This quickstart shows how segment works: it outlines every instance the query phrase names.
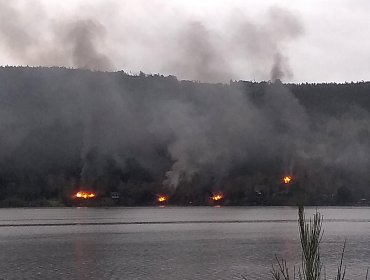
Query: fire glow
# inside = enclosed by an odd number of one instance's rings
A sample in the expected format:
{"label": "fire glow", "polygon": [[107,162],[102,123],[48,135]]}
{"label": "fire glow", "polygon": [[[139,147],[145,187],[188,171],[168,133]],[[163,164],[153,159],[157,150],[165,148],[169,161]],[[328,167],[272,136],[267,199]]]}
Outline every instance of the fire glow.
{"label": "fire glow", "polygon": [[167,197],[163,195],[158,195],[157,198],[157,202],[159,203],[163,203],[167,202]]}
{"label": "fire glow", "polygon": [[284,184],[289,184],[291,182],[292,178],[291,176],[285,176],[283,179]]}
{"label": "fire glow", "polygon": [[223,199],[223,195],[219,193],[215,194],[213,194],[212,199],[214,201],[219,201]]}
{"label": "fire glow", "polygon": [[75,198],[90,199],[94,198],[96,196],[95,194],[90,192],[86,192],[80,191],[81,192],[77,192],[75,195]]}

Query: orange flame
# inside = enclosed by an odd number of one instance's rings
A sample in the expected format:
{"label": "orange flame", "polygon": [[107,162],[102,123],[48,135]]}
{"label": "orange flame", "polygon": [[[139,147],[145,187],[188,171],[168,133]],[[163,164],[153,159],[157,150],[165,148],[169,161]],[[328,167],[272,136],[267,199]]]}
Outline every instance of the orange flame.
{"label": "orange flame", "polygon": [[291,176],[285,176],[283,179],[284,184],[289,184],[291,182],[292,178]]}
{"label": "orange flame", "polygon": [[157,202],[159,203],[163,203],[167,201],[167,197],[163,195],[158,195],[157,198]]}
{"label": "orange flame", "polygon": [[95,197],[96,195],[93,193],[91,193],[80,191],[76,193],[75,196],[77,198],[90,199]]}
{"label": "orange flame", "polygon": [[222,199],[223,199],[223,195],[219,193],[215,194],[213,194],[212,199],[214,201],[218,201]]}

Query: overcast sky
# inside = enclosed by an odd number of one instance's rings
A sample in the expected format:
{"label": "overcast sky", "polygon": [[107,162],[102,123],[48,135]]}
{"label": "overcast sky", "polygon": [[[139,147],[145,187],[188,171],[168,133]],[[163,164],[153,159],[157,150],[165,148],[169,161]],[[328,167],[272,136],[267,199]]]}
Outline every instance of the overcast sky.
{"label": "overcast sky", "polygon": [[[93,68],[104,70],[121,70],[137,72],[172,74],[182,79],[190,79],[214,81],[226,81],[230,79],[257,80],[267,80],[271,78],[271,70],[277,62],[277,55],[282,58],[282,79],[287,82],[336,82],[370,80],[370,0],[287,0],[283,1],[265,0],[155,0],[54,0],[0,0],[1,17],[0,22],[0,65],[58,65]],[[94,56],[99,56],[94,63],[80,64]],[[74,40],[73,46],[68,40]]]}

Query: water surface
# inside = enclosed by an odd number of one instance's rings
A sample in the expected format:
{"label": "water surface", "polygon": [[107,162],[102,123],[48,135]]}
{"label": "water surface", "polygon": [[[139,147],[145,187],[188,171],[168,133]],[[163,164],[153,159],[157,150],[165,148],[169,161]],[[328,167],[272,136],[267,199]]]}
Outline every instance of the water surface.
{"label": "water surface", "polygon": [[[269,279],[269,273],[275,254],[286,258],[291,266],[300,264],[300,254],[297,223],[297,209],[288,207],[223,207],[219,208],[205,207],[168,207],[164,208],[60,208],[38,209],[0,209],[0,279],[178,279],[251,279]],[[322,253],[327,275],[333,273],[338,262],[344,238],[348,239],[345,257],[348,279],[364,279],[367,267],[370,263],[370,208],[331,207],[318,209],[324,216],[324,237],[322,247]],[[308,208],[307,215],[312,214],[316,209]]]}

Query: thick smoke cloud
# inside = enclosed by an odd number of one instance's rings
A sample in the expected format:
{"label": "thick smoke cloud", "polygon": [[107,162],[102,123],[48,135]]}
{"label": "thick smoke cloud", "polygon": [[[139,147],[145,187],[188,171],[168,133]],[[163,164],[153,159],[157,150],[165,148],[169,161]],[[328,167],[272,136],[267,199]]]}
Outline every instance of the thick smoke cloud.
{"label": "thick smoke cloud", "polygon": [[[307,172],[317,180],[322,182],[329,178],[336,178],[338,185],[349,183],[348,178],[362,186],[369,181],[367,167],[370,163],[367,155],[370,150],[367,139],[370,134],[370,119],[368,111],[354,104],[338,116],[329,112],[312,113],[313,107],[305,107],[282,83],[250,84],[261,89],[255,97],[252,88],[239,89],[239,84],[221,85],[179,82],[174,78],[131,76],[120,73],[107,73],[47,68],[43,69],[2,68],[0,72],[1,115],[0,122],[1,141],[0,146],[0,164],[13,167],[17,170],[33,170],[42,174],[79,167],[72,173],[87,185],[92,185],[107,172],[107,165],[113,166],[125,175],[134,165],[148,171],[157,184],[173,188],[198,177],[215,185],[222,184],[236,169],[240,174],[251,173],[274,174]],[[336,175],[341,170],[341,177]]]}
{"label": "thick smoke cloud", "polygon": [[97,70],[109,70],[113,69],[112,63],[106,54],[100,52],[98,46],[104,38],[105,32],[105,28],[100,24],[90,19],[91,20],[82,20],[74,22],[62,27],[61,33],[63,34],[60,40],[60,45],[67,48],[71,56],[73,65],[78,68]]}
{"label": "thick smoke cloud", "polygon": [[[29,9],[30,2],[18,0],[12,1],[0,0],[1,15],[0,34],[3,39],[0,45],[18,64],[37,66],[63,66],[96,70],[112,70],[117,68],[114,62],[135,64],[135,60],[141,62],[137,69],[126,69],[136,71],[148,69],[151,71],[172,74],[181,78],[211,82],[224,82],[233,79],[247,78],[239,76],[241,71],[259,79],[272,80],[292,77],[285,48],[303,34],[303,26],[294,14],[278,7],[269,8],[260,18],[251,17],[242,12],[238,14],[231,14],[221,28],[215,28],[211,23],[194,18],[190,19],[180,11],[176,11],[176,16],[161,15],[162,7],[156,7],[155,2],[137,2],[133,12],[138,19],[152,16],[148,10],[157,10],[159,20],[156,27],[149,19],[147,26],[140,21],[125,17],[122,20],[122,14],[112,14],[113,19],[99,15],[93,11],[61,18],[52,18],[38,2]],[[118,5],[117,9],[129,9],[130,5]]]}
{"label": "thick smoke cloud", "polygon": [[231,77],[230,69],[225,56],[220,48],[223,43],[214,38],[215,34],[208,30],[206,26],[200,22],[194,22],[187,24],[185,30],[180,30],[178,36],[178,46],[175,48],[173,60],[170,60],[167,65],[165,61],[164,70],[172,73],[176,73],[180,76],[189,76],[189,73],[192,73],[192,77],[197,80],[208,81],[223,81]]}
{"label": "thick smoke cloud", "polygon": [[104,42],[106,31],[104,27],[98,21],[91,19],[66,19],[58,21],[49,19],[43,8],[38,2],[14,1],[0,0],[0,34],[2,38],[1,46],[16,59],[16,63],[38,66],[63,66],[94,70],[113,70],[113,65],[106,53]]}
{"label": "thick smoke cloud", "polygon": [[243,55],[252,61],[251,67],[255,70],[257,75],[268,73],[270,68],[270,78],[273,81],[277,79],[281,79],[285,77],[289,78],[293,75],[288,62],[288,57],[284,54],[284,50],[287,46],[287,43],[297,39],[305,32],[302,24],[295,15],[288,11],[275,6],[268,10],[266,17],[263,21],[258,24],[250,21],[241,21],[239,25],[236,29],[235,38],[242,47],[241,51],[245,51],[247,55]]}
{"label": "thick smoke cloud", "polygon": [[[67,139],[68,146],[61,143],[60,150],[69,150],[62,155],[56,150],[39,158],[53,159],[57,162],[69,155],[74,160],[81,159],[81,179],[87,184],[92,183],[103,174],[108,160],[122,170],[127,169],[127,159],[133,159],[161,180],[165,186],[175,187],[182,181],[189,181],[197,174],[207,174],[218,182],[226,177],[233,168],[244,163],[259,162],[263,153],[262,161],[267,162],[277,156],[282,158],[293,146],[295,151],[301,149],[301,143],[307,131],[308,123],[304,108],[281,83],[272,84],[263,97],[263,102],[259,107],[252,103],[247,95],[239,90],[225,85],[197,84],[179,84],[175,79],[172,90],[168,81],[158,78],[157,85],[144,76],[138,77],[140,83],[129,89],[125,88],[136,78],[131,77],[123,83],[121,74],[106,74],[102,73],[57,71],[55,77],[52,70],[45,69],[45,75],[36,74],[39,91],[31,91],[30,102],[25,101],[22,91],[32,87],[32,70],[21,79],[25,88],[18,88],[23,98],[18,99],[10,87],[2,90],[3,100],[12,105],[1,109],[8,114],[1,127],[1,131],[7,140],[1,148],[10,155],[23,149],[27,143],[35,143],[41,147],[51,145],[43,143],[51,136],[42,139],[43,135],[51,133],[55,125],[65,128],[72,139]],[[157,155],[158,149],[164,149],[170,158],[164,158]],[[21,159],[22,164],[31,163],[32,159]],[[65,139],[66,135],[57,135],[61,139]],[[12,143],[11,149],[6,143]]]}
{"label": "thick smoke cloud", "polygon": [[[241,89],[234,85],[179,82],[175,77],[131,76],[118,72],[110,73],[56,69],[1,69],[0,82],[0,130],[1,138],[0,147],[1,165],[9,162],[21,170],[46,170],[78,166],[78,177],[89,186],[106,173],[107,163],[124,173],[135,164],[146,170],[158,182],[168,187],[175,187],[200,175],[218,185],[238,168],[248,172],[290,172],[303,166],[313,174],[322,166],[354,172],[363,183],[369,181],[365,166],[369,166],[369,159],[365,155],[370,149],[366,141],[370,128],[368,111],[355,106],[340,120],[333,116],[308,113],[295,96],[279,80],[292,75],[285,49],[288,44],[303,34],[303,27],[293,14],[273,6],[261,20],[254,21],[243,15],[231,19],[228,32],[211,28],[204,22],[183,20],[184,24],[157,38],[142,39],[154,58],[158,49],[165,54],[154,59],[160,69],[185,77],[205,81],[225,81],[237,75],[235,63],[242,63],[243,67],[250,67],[252,72],[274,82],[258,85],[265,89],[253,98],[253,88]],[[96,19],[86,18],[51,22],[47,18],[41,21],[36,15],[43,14],[42,7],[37,7],[27,16],[21,2],[0,0],[1,9],[0,30],[3,39],[1,46],[26,65],[57,65],[96,70],[109,70],[115,68],[108,38],[109,29]],[[124,30],[128,32],[125,42],[129,46],[136,30]],[[43,35],[37,36],[40,21],[46,25]],[[36,25],[30,24],[32,18]]]}
{"label": "thick smoke cloud", "polygon": [[[29,47],[38,44],[37,37],[31,35],[36,33],[32,26],[31,22],[36,17],[36,13],[29,16],[24,16],[24,13],[21,13],[17,4],[16,1],[2,1],[0,3],[0,11],[1,15],[0,20],[0,31],[2,42],[5,46],[6,51],[10,52],[19,59],[23,62],[27,61],[32,52],[32,48]],[[36,4],[35,9],[42,13],[39,7]]]}

